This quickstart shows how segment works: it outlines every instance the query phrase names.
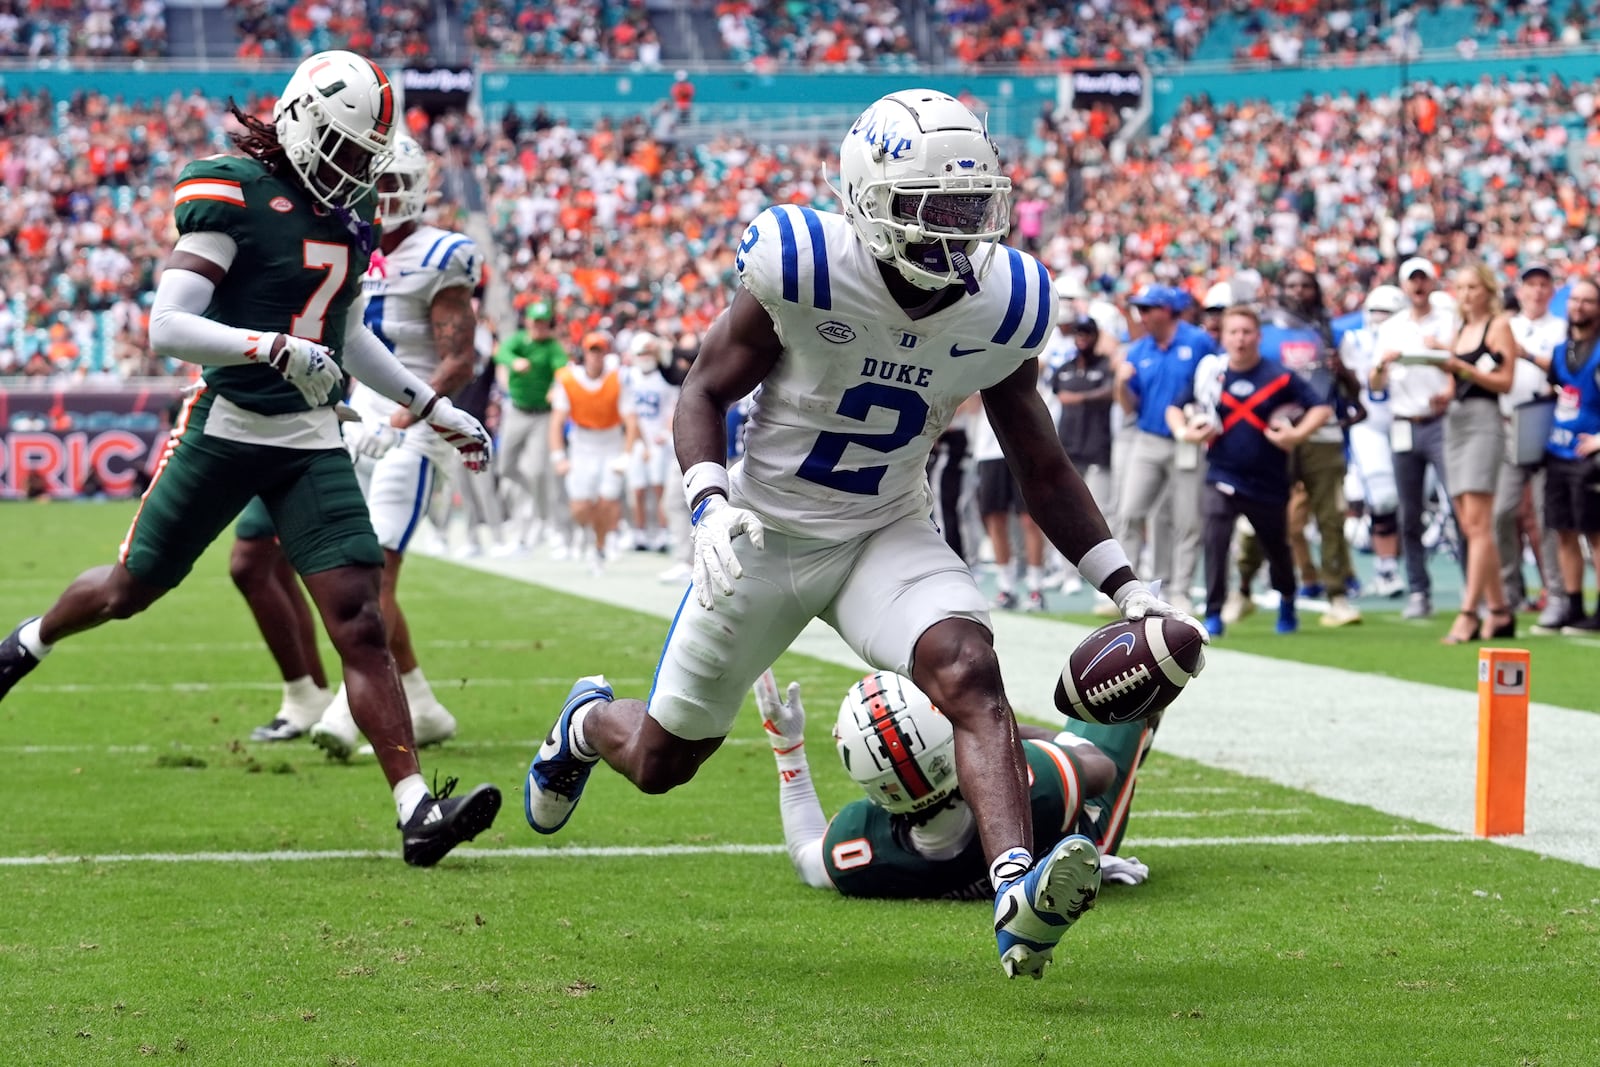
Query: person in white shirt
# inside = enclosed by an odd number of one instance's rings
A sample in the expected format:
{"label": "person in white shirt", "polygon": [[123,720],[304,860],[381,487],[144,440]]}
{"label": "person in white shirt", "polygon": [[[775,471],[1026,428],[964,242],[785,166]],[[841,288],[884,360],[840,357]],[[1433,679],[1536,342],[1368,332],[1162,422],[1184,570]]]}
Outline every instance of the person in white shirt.
{"label": "person in white shirt", "polygon": [[661,355],[671,353],[659,338],[649,332],[639,331],[633,334],[628,346],[630,360],[624,379],[624,389],[629,393],[638,424],[638,438],[630,454],[626,480],[632,499],[633,547],[638,550],[667,550],[668,533],[663,505],[663,490],[672,461],[671,421],[678,388],[666,381],[661,372]]}
{"label": "person in white shirt", "polygon": [[1444,482],[1444,414],[1454,396],[1454,379],[1437,367],[1422,363],[1399,362],[1402,356],[1414,356],[1431,351],[1444,351],[1460,329],[1456,313],[1431,301],[1439,276],[1432,261],[1416,256],[1402,263],[1398,277],[1410,307],[1381,324],[1375,344],[1376,355],[1368,386],[1373,392],[1388,392],[1393,418],[1391,440],[1399,499],[1402,548],[1410,597],[1402,616],[1408,619],[1428,618],[1432,613],[1431,582],[1427,569],[1427,554],[1422,542],[1428,468]]}
{"label": "person in white shirt", "polygon": [[1363,384],[1362,403],[1369,417],[1348,427],[1347,435],[1350,458],[1346,482],[1346,499],[1360,502],[1370,522],[1372,551],[1375,557],[1375,593],[1383,598],[1398,597],[1405,591],[1405,583],[1399,578],[1398,495],[1390,436],[1393,421],[1386,392],[1372,392],[1369,383],[1376,352],[1377,333],[1385,320],[1406,308],[1408,301],[1399,288],[1382,284],[1369,293],[1363,304],[1364,326],[1344,333],[1340,347],[1341,358]]}
{"label": "person in white shirt", "polygon": [[[1510,603],[1515,607],[1529,600],[1523,570],[1524,525],[1521,520],[1524,497],[1530,490],[1536,522],[1536,552],[1546,594],[1539,625],[1558,625],[1565,614],[1555,534],[1544,526],[1544,475],[1542,466],[1518,466],[1509,452],[1501,469],[1494,502],[1493,525],[1500,553],[1502,577]],[[1547,375],[1553,350],[1566,338],[1567,320],[1548,311],[1554,289],[1553,273],[1545,263],[1534,262],[1523,268],[1517,293],[1520,311],[1510,319],[1511,331],[1520,351],[1511,391],[1500,398],[1501,411],[1509,420],[1517,407],[1550,394]]]}

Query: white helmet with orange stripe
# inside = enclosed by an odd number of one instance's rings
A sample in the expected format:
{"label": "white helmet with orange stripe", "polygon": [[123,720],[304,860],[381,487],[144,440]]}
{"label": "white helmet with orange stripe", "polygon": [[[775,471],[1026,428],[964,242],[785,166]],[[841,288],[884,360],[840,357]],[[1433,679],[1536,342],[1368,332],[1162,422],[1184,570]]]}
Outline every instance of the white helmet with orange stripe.
{"label": "white helmet with orange stripe", "polygon": [[328,208],[347,208],[369,193],[391,156],[391,144],[397,107],[394,91],[383,71],[369,59],[349,51],[324,51],[307,58],[297,67],[274,108],[274,122],[279,140],[292,167],[313,196]]}
{"label": "white helmet with orange stripe", "polygon": [[903,814],[927,811],[939,806],[957,789],[954,736],[950,722],[910,680],[882,670],[865,677],[852,686],[842,703],[833,734],[838,753],[852,779],[865,791],[869,799],[892,813]]}

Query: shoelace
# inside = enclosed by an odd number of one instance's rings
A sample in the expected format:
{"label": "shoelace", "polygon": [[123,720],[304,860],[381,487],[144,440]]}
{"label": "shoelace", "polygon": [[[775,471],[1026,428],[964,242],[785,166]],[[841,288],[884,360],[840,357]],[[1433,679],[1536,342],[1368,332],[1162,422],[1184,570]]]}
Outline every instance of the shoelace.
{"label": "shoelace", "polygon": [[452,776],[447,779],[442,789],[438,787],[436,770],[433,782],[432,796],[435,801],[443,801],[451,796],[459,781],[458,777]]}

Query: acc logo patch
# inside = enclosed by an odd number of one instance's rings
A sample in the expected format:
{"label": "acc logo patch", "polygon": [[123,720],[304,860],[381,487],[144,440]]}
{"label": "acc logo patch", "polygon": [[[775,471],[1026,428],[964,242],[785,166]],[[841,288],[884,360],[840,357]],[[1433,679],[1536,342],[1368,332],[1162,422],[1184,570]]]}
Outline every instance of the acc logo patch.
{"label": "acc logo patch", "polygon": [[833,320],[829,320],[818,325],[816,329],[820,336],[831,343],[840,344],[847,343],[855,339],[856,333],[853,328],[846,324]]}
{"label": "acc logo patch", "polygon": [[292,202],[287,198],[282,196],[278,196],[269,201],[269,205],[272,209],[281,213],[287,213],[292,211],[294,206]]}

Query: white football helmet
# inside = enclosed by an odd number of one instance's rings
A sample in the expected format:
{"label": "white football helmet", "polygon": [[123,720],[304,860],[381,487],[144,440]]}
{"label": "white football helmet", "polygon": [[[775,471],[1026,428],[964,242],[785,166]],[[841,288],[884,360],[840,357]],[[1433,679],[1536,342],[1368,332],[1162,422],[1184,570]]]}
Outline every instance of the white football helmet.
{"label": "white football helmet", "polygon": [[395,94],[384,72],[374,62],[349,51],[324,51],[307,58],[295,70],[274,108],[274,125],[291,166],[314,197],[328,208],[348,208],[368,193],[388,161],[397,107]]}
{"label": "white football helmet", "polygon": [[1388,317],[1405,309],[1409,302],[1404,293],[1395,285],[1381,285],[1374,288],[1365,299],[1363,306],[1369,323],[1375,324],[1382,321]]}
{"label": "white football helmet", "polygon": [[[1009,232],[1010,179],[1002,174],[997,150],[984,124],[956,99],[937,90],[916,89],[897,91],[876,101],[856,120],[840,146],[841,197],[847,216],[875,259],[893,264],[905,279],[920,288],[934,291],[959,282],[973,291],[993,260],[997,242]],[[983,264],[973,265],[969,259],[981,242],[990,242]]]}
{"label": "white football helmet", "polygon": [[848,773],[874,803],[895,814],[924,811],[940,804],[957,789],[953,728],[947,718],[908,679],[882,670],[865,677],[853,685],[843,701],[833,733],[837,750]]}
{"label": "white football helmet", "polygon": [[378,220],[388,229],[423,216],[432,198],[431,187],[433,171],[432,162],[422,147],[408,134],[402,131],[395,134],[392,141],[392,157],[377,176],[379,199]]}

